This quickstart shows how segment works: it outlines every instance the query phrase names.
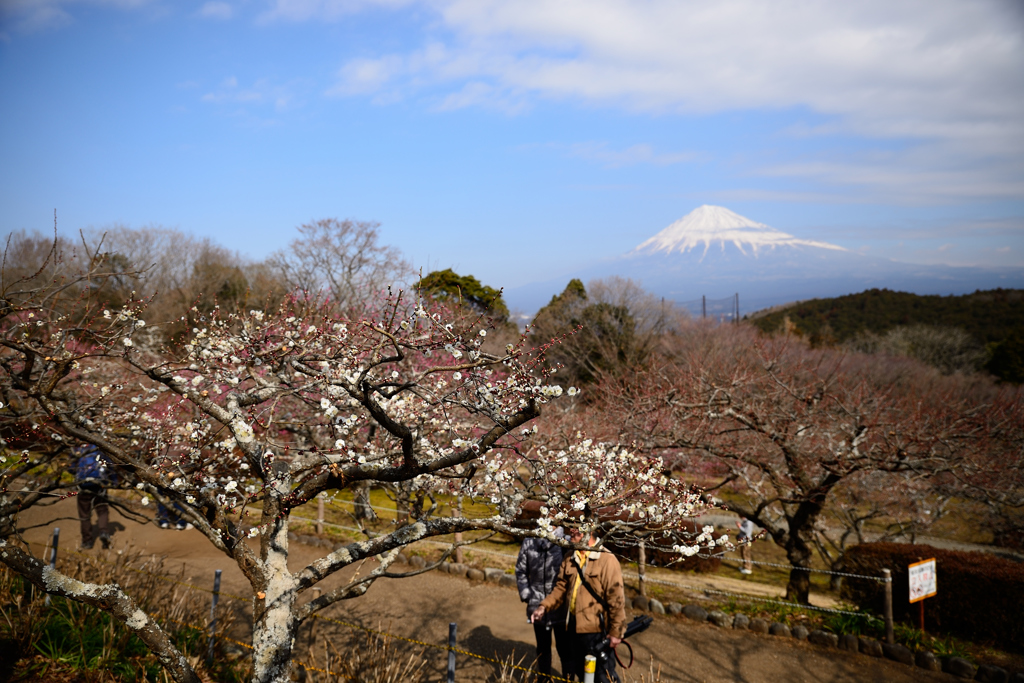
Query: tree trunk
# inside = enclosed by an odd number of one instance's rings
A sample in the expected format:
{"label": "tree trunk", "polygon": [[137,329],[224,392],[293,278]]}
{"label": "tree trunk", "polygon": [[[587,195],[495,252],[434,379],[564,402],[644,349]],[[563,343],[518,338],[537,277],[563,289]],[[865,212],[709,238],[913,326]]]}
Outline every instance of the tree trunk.
{"label": "tree trunk", "polygon": [[255,586],[253,640],[253,670],[252,683],[291,683],[290,671],[293,646],[300,622],[295,618],[293,609],[298,593],[298,582],[288,569],[288,518],[286,514],[276,514],[281,510],[280,501],[281,492],[288,492],[291,483],[286,467],[278,470],[274,487],[268,487],[269,494],[264,511],[264,519],[271,515],[273,533],[264,539],[261,551],[264,577],[261,585]]}
{"label": "tree trunk", "polygon": [[787,556],[793,568],[790,573],[789,582],[787,582],[785,600],[805,604],[809,604],[809,596],[810,586],[809,573],[806,569],[810,563],[810,549],[805,543],[798,543],[796,548],[787,548]]}
{"label": "tree trunk", "polygon": [[282,581],[272,578],[267,587],[266,598],[262,600],[257,599],[257,608],[263,608],[254,624],[253,637],[253,672],[252,683],[292,683],[290,673],[293,646],[299,623],[293,618],[292,610],[295,594],[293,581]]}
{"label": "tree trunk", "polygon": [[809,570],[813,551],[812,542],[805,536],[811,529],[820,511],[820,507],[809,503],[802,503],[798,509],[798,513],[789,519],[789,529],[786,540],[785,545],[788,560],[793,568],[786,589],[786,600],[803,604],[809,604],[810,580],[810,574]]}
{"label": "tree trunk", "polygon": [[829,492],[840,480],[837,475],[830,473],[810,492],[805,500],[798,505],[793,515],[787,515],[788,529],[785,546],[792,569],[786,591],[786,600],[809,605],[810,579],[809,569],[813,551],[813,542],[810,537],[821,514]]}

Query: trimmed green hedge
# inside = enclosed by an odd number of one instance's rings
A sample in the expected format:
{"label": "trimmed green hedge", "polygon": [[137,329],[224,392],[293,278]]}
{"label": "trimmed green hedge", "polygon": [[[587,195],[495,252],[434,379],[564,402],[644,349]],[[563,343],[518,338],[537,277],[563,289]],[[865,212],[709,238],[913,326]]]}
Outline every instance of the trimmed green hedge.
{"label": "trimmed green hedge", "polygon": [[[1024,653],[1024,564],[1005,559],[988,553],[949,551],[926,545],[886,543],[871,543],[854,546],[846,553],[845,570],[852,573],[879,576],[883,567],[892,571],[893,615],[895,621],[917,625],[918,604],[909,604],[908,564],[931,558],[936,558],[937,595],[925,600],[925,628],[927,632],[954,635],[977,642],[989,642],[1007,651]],[[868,580],[848,578],[843,584],[842,597],[880,615],[884,608],[883,583]]]}

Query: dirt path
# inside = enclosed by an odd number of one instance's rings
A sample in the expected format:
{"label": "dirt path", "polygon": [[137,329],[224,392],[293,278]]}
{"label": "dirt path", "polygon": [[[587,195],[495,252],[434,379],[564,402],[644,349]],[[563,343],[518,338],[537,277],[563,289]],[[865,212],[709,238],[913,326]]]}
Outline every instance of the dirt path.
{"label": "dirt path", "polygon": [[[633,639],[638,664],[631,672],[637,681],[653,662],[663,682],[717,682],[764,683],[780,681],[853,683],[866,682],[954,681],[952,677],[837,650],[827,650],[789,639],[722,629],[676,617],[657,617],[651,629]],[[529,661],[533,651],[533,634],[515,590],[434,572],[399,580],[379,580],[364,597],[327,609],[325,616],[438,645],[446,643],[449,622],[458,623],[459,647],[482,656]],[[168,568],[183,565],[195,584],[211,586],[214,569],[223,569],[222,591],[248,597],[252,593],[240,570],[216,550],[196,531],[171,531],[132,522],[112,511],[110,520],[116,524],[115,549],[129,542],[137,549],[165,557]],[[40,525],[26,533],[28,541],[45,544],[53,525],[62,527],[61,552],[78,551],[79,536],[73,501],[66,501],[48,509],[31,511],[21,522]],[[300,657],[313,641],[322,644],[324,636],[338,644],[351,640],[353,629],[319,619],[314,627],[304,627],[295,645]],[[458,656],[458,681],[485,681],[498,665],[482,659]],[[293,543],[289,566],[295,570],[324,553],[323,549]],[[426,649],[429,669],[440,675],[447,654],[438,649]],[[236,601],[240,627],[251,622],[247,602]],[[328,580],[326,588],[338,582],[339,577]],[[99,554],[110,552],[96,549],[88,552]],[[41,545],[34,545],[34,552],[41,553]]]}

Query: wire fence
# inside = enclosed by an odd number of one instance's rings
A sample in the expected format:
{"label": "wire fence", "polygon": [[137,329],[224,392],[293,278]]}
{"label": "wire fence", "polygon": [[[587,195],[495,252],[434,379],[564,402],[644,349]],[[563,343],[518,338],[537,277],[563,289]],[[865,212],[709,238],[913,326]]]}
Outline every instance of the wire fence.
{"label": "wire fence", "polygon": [[693,318],[713,319],[719,322],[736,322],[740,319],[739,306],[739,293],[728,297],[712,299],[704,296],[698,299],[674,302],[676,307],[685,311]]}

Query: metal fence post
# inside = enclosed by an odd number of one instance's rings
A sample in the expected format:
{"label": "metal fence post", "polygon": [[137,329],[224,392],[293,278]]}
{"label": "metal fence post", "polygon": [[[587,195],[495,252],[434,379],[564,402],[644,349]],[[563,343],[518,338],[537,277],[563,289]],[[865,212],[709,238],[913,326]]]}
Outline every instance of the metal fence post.
{"label": "metal fence post", "polygon": [[212,663],[214,655],[214,647],[216,620],[216,608],[218,603],[222,570],[218,569],[215,572],[214,584],[211,605],[207,656],[206,660],[208,665]]}
{"label": "metal fence post", "polygon": [[455,654],[454,649],[456,645],[457,624],[454,621],[449,624],[448,652],[447,683],[454,683],[455,679]]}
{"label": "metal fence post", "polygon": [[882,573],[884,584],[884,616],[886,635],[886,642],[890,644],[895,644],[893,620],[892,593],[892,584],[891,571],[883,568]]}
{"label": "metal fence post", "polygon": [[[59,539],[60,527],[55,527],[53,531],[51,550],[49,565],[51,570],[55,570]],[[49,607],[52,598],[48,592],[45,597],[44,604]]]}

